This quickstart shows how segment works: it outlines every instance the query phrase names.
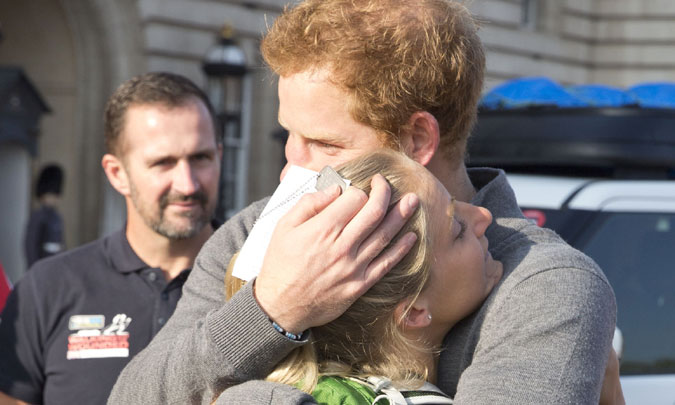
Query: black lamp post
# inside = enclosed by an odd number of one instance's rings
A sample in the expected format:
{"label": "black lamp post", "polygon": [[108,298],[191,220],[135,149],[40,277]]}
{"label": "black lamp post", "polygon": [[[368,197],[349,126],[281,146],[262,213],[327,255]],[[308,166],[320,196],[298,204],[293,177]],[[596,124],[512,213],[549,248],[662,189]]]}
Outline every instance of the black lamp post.
{"label": "black lamp post", "polygon": [[248,160],[250,101],[250,83],[248,79],[245,53],[237,44],[233,37],[233,29],[229,26],[225,26],[221,31],[218,43],[209,49],[202,65],[203,70],[208,77],[207,92],[217,114],[223,135],[223,153],[219,191],[219,200],[216,210],[216,218],[227,219],[243,208],[246,204]]}

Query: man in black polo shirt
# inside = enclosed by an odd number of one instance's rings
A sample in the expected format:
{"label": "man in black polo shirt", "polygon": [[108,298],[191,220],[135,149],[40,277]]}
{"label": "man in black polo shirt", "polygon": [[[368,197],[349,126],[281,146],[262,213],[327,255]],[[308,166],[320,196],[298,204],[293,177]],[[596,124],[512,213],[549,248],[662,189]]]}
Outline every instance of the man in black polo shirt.
{"label": "man in black polo shirt", "polygon": [[213,109],[204,93],[190,81],[180,76],[163,73],[150,73],[131,79],[120,86],[107,103],[105,115],[105,140],[107,152],[102,159],[102,166],[111,184],[126,199],[127,223],[121,230],[84,246],[37,262],[17,285],[7,302],[0,325],[0,403],[90,404],[105,403],[119,373],[134,355],[144,348],[171,315],[181,294],[181,288],[199,250],[215,229],[211,221],[216,202],[221,148],[216,133]]}

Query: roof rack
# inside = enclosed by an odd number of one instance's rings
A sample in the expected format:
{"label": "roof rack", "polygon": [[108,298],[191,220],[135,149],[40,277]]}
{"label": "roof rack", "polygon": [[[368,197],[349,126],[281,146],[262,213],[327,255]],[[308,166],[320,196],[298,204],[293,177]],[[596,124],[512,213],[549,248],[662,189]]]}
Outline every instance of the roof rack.
{"label": "roof rack", "polygon": [[[478,121],[468,145],[468,166],[492,166],[518,172],[629,178],[675,178],[675,108],[656,108],[640,106],[634,99],[626,98],[626,103],[620,106],[600,107],[570,101],[566,89],[549,87],[549,83],[544,83],[547,93],[533,96],[536,102],[526,103],[527,96],[520,89],[514,102],[505,103],[501,97],[502,107],[495,108],[496,98],[492,92],[485,96],[479,110]],[[550,98],[566,99],[565,106],[558,106]]]}

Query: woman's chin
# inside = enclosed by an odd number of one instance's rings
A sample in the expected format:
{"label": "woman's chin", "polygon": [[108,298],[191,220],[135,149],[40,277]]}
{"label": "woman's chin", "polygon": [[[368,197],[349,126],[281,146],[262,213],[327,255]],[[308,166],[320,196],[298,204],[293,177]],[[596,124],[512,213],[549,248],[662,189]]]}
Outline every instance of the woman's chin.
{"label": "woman's chin", "polygon": [[490,286],[490,292],[494,286],[499,282],[502,277],[503,273],[503,264],[499,261],[490,258],[490,262],[487,267],[487,272],[486,277],[491,281]]}

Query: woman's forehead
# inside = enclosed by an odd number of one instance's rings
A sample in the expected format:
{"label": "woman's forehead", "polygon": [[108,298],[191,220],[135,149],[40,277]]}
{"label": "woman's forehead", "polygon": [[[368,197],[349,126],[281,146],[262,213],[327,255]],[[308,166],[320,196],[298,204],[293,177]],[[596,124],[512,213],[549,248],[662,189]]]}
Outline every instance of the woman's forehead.
{"label": "woman's forehead", "polygon": [[416,163],[413,175],[417,177],[420,186],[419,189],[421,192],[419,197],[426,205],[432,220],[434,222],[442,217],[451,218],[454,216],[455,200],[439,180],[423,166]]}

